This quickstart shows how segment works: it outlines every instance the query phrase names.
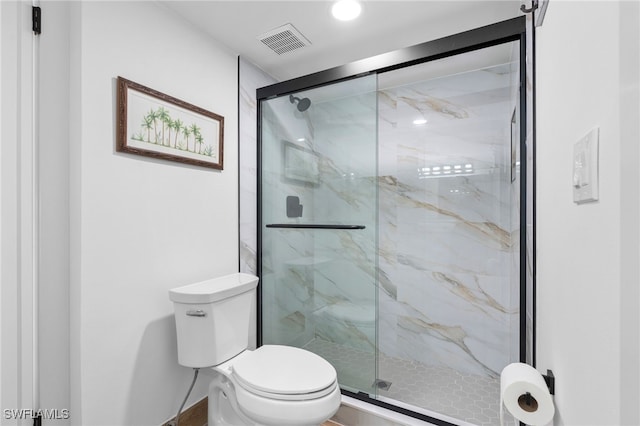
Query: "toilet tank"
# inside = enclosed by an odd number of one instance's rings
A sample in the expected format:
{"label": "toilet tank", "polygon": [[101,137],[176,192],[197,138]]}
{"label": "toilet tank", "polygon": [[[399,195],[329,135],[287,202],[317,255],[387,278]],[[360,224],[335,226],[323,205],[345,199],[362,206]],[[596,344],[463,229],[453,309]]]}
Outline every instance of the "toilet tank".
{"label": "toilet tank", "polygon": [[177,336],[178,362],[183,366],[197,368],[214,366],[223,363],[246,349],[249,344],[251,321],[256,322],[256,289],[259,278],[242,272],[175,288],[169,291],[169,296],[174,305]]}

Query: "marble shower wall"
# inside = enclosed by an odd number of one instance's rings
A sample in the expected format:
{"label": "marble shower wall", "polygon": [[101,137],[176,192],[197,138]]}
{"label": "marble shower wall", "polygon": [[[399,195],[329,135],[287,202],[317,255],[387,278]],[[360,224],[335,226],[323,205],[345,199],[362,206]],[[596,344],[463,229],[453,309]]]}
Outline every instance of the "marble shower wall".
{"label": "marble shower wall", "polygon": [[[363,225],[365,229],[316,232],[315,252],[329,261],[314,271],[314,286],[318,299],[313,313],[315,321],[315,336],[321,339],[358,349],[374,354],[376,350],[376,321],[377,303],[376,268],[377,167],[376,128],[377,118],[376,105],[377,101],[375,76],[369,76],[334,85],[328,94],[321,89],[308,95],[315,100],[313,115],[314,127],[313,148],[320,158],[322,180],[316,191],[316,219],[325,223],[347,225]],[[375,377],[375,363],[366,370],[371,374],[361,380],[370,385]]]}
{"label": "marble shower wall", "polygon": [[[517,358],[518,283],[512,276],[516,270],[519,221],[517,209],[517,169],[512,183],[511,138],[511,121],[514,105],[511,80],[516,69],[510,64],[493,67],[381,90],[379,94],[379,283],[380,287],[379,348],[388,356],[418,361],[426,365],[449,367],[463,372],[496,377],[504,366]],[[413,124],[417,118],[427,119],[426,124]]]}
{"label": "marble shower wall", "polygon": [[[376,348],[388,356],[495,378],[506,364],[518,360],[519,288],[519,168],[514,164],[511,149],[511,121],[516,102],[517,62],[492,67],[375,90],[375,81],[355,81],[354,87],[341,83],[295,94],[313,101],[308,112],[297,112],[286,96],[265,101],[263,124],[263,185],[271,195],[263,198],[263,223],[287,223],[363,224],[367,228],[356,231],[269,229],[263,233],[263,330],[265,342],[302,346],[317,338],[373,352]],[[255,272],[255,187],[255,137],[241,141],[241,271]],[[317,183],[304,183],[283,179],[283,140],[311,152],[321,177]],[[247,98],[247,116],[241,115],[241,134],[255,129],[255,103],[251,106],[252,78],[239,82]],[[287,195],[299,196],[303,209],[302,218],[287,218],[285,208]],[[427,124],[412,124],[417,117],[427,119]]]}
{"label": "marble shower wall", "polygon": [[243,58],[239,58],[239,163],[239,194],[240,206],[239,210],[240,238],[240,272],[257,274],[257,177],[257,112],[256,89],[272,84],[277,81]]}

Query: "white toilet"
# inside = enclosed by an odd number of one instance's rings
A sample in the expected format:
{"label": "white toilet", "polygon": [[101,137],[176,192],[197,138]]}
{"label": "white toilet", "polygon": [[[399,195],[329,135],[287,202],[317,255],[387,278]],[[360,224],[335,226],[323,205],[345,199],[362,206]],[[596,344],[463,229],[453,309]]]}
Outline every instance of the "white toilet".
{"label": "white toilet", "polygon": [[335,369],[324,359],[308,351],[298,348],[275,345],[264,345],[253,351],[249,350],[251,322],[256,320],[256,290],[258,278],[248,274],[238,273],[169,290],[170,298],[174,303],[177,334],[178,360],[181,365],[194,368],[212,367],[214,377],[209,387],[208,402],[208,425],[318,425],[333,416],[340,406],[341,396]]}

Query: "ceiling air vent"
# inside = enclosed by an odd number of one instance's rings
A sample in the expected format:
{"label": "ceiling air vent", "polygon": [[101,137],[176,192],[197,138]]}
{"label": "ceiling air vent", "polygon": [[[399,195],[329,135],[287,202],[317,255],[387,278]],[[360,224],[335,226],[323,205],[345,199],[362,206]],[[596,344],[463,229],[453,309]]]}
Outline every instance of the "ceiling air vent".
{"label": "ceiling air vent", "polygon": [[301,34],[294,26],[288,23],[258,36],[258,39],[268,47],[279,55],[293,51],[302,48],[311,44],[308,39]]}

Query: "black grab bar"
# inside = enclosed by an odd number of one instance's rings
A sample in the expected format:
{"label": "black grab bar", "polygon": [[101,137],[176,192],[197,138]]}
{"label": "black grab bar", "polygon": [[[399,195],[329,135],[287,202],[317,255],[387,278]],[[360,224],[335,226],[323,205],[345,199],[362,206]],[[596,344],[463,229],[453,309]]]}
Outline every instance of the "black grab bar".
{"label": "black grab bar", "polygon": [[353,230],[366,229],[365,225],[342,225],[320,224],[267,224],[266,227],[269,228],[278,228],[301,229],[323,229],[346,230]]}

